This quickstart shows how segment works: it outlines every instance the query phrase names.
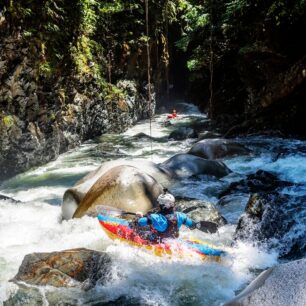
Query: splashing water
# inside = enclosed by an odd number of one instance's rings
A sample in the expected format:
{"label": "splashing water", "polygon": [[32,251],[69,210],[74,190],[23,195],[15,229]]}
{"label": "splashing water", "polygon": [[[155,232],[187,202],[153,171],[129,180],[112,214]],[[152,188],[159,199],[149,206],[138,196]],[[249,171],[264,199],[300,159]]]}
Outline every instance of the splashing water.
{"label": "splashing water", "polygon": [[[143,158],[157,162],[161,162],[177,153],[185,153],[195,140],[167,141],[167,137],[171,131],[178,127],[207,121],[207,118],[191,105],[185,105],[186,113],[179,113],[180,119],[175,121],[171,127],[162,126],[166,114],[155,116],[152,123],[152,136],[160,139],[153,140],[153,152],[151,152],[149,138],[133,136],[145,131],[149,135],[149,121],[142,121],[122,134],[107,134],[92,142],[83,145],[77,149],[61,155],[57,160],[38,168],[19,175],[3,183],[0,187],[0,193],[24,202],[18,203],[7,200],[0,200],[0,301],[4,301],[16,290],[16,286],[8,281],[16,274],[24,255],[33,252],[48,252],[80,247],[109,252],[113,260],[110,280],[103,286],[98,286],[86,293],[76,289],[39,288],[45,304],[61,296],[60,301],[78,305],[92,305],[99,302],[101,305],[118,300],[118,305],[217,305],[234,296],[235,292],[243,287],[261,270],[277,263],[277,253],[268,253],[247,243],[238,242],[234,249],[231,244],[236,225],[230,224],[221,228],[219,234],[206,234],[193,230],[192,235],[225,249],[228,253],[222,263],[203,262],[196,257],[185,260],[177,258],[158,258],[142,250],[109,240],[101,229],[96,219],[87,217],[62,222],[60,205],[64,191],[82,177],[105,161],[118,158],[135,159]],[[249,137],[239,140],[253,150],[253,156],[229,158],[224,162],[234,171],[244,174],[253,172],[257,169],[263,169],[277,173],[281,178],[299,184],[282,192],[301,195],[306,193],[306,155],[297,149],[306,144],[300,141],[275,138]],[[219,180],[201,175],[201,177],[185,179],[173,186],[173,193],[216,203],[216,193],[226,185],[226,180]],[[222,212],[226,218],[234,213],[239,214],[243,212],[244,207],[238,207],[235,212],[225,207]],[[274,162],[275,149],[280,147],[287,148],[288,154],[282,155]],[[191,235],[191,231],[185,229],[182,234],[186,236]]]}

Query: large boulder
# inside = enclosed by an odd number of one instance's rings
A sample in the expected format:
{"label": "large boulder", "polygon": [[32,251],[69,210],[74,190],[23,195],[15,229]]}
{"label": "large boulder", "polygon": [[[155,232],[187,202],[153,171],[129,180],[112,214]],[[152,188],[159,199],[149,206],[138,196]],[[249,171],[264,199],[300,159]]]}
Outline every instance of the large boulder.
{"label": "large boulder", "polygon": [[123,165],[112,168],[105,173],[94,183],[80,203],[73,216],[75,219],[83,216],[86,214],[95,214],[97,205],[108,205],[125,211],[134,212],[140,211],[146,213],[155,206],[157,197],[163,192],[163,187],[153,177],[134,167]]}
{"label": "large boulder", "polygon": [[204,139],[194,144],[191,148],[188,153],[207,159],[213,159],[211,160],[238,155],[242,155],[249,154],[251,151],[242,145],[230,140],[224,139]]}
{"label": "large boulder", "polygon": [[301,208],[305,205],[306,200],[305,196],[298,196],[286,195],[275,192],[270,193],[258,193],[251,196],[244,213],[239,220],[234,237],[235,240],[240,240],[251,241],[256,244],[275,249],[278,251],[281,257],[292,258],[300,258],[304,256],[306,252],[306,229],[304,225],[306,222],[306,216],[304,212]]}
{"label": "large boulder", "polygon": [[83,199],[89,190],[90,190],[97,180],[101,178],[106,172],[115,167],[118,166],[126,165],[135,167],[139,169],[143,172],[151,176],[161,184],[164,186],[168,186],[170,183],[172,175],[169,171],[160,167],[154,163],[149,161],[143,160],[128,160],[120,159],[118,160],[105,162],[99,167],[95,170],[91,172],[80,180],[72,187],[66,190],[63,197],[62,212],[63,219],[71,219],[76,210]]}
{"label": "large boulder", "polygon": [[290,306],[306,306],[306,259],[299,260],[279,265],[262,272],[251,284],[232,300],[222,305],[224,306]]}
{"label": "large boulder", "polygon": [[177,154],[172,157],[164,162],[160,164],[160,166],[175,174],[178,177],[186,177],[196,175],[211,175],[219,178],[225,176],[232,171],[222,162],[203,159],[203,158],[188,154]]}
{"label": "large boulder", "polygon": [[193,128],[187,127],[179,127],[179,128],[171,132],[169,136],[169,139],[178,140],[184,140],[190,138],[197,138],[197,133]]}
{"label": "large boulder", "polygon": [[44,286],[48,285],[56,287],[75,287],[87,290],[95,286],[97,282],[100,284],[104,284],[108,279],[108,275],[111,268],[111,259],[108,254],[87,249],[81,248],[79,249],[72,249],[58,252],[46,253],[33,253],[25,256],[17,274],[11,281],[16,283],[23,282],[30,285],[40,286]]}

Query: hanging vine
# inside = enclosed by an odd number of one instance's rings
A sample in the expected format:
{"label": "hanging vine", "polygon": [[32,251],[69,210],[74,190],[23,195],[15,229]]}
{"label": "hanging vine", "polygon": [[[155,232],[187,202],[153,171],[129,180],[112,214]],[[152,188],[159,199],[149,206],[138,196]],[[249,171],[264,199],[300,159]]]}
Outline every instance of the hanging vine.
{"label": "hanging vine", "polygon": [[210,37],[209,42],[210,40],[209,46],[210,52],[209,71],[210,71],[209,88],[210,95],[209,98],[209,117],[212,118],[214,112],[213,111],[213,78],[214,60],[213,41],[213,18],[213,14],[212,1],[214,0],[211,0],[210,3],[210,21],[211,19],[210,26]]}
{"label": "hanging vine", "polygon": [[[152,116],[151,97],[151,78],[150,71],[151,67],[150,60],[150,49],[149,30],[149,16],[148,11],[149,13],[149,7],[148,0],[145,0],[145,10],[146,30],[146,41],[147,61],[147,68],[148,96],[149,113],[150,127],[150,135],[152,138]],[[152,140],[151,142],[151,155],[152,153]]]}

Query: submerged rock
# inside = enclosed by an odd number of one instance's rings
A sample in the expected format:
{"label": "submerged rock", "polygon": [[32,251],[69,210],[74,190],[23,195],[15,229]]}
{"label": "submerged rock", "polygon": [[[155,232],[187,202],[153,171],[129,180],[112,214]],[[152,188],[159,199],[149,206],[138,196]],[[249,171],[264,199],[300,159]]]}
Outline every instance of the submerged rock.
{"label": "submerged rock", "polygon": [[2,194],[0,194],[0,200],[5,200],[10,201],[16,203],[20,203],[21,201],[15,199],[4,195]]}
{"label": "submerged rock", "polygon": [[25,256],[17,274],[11,281],[17,283],[21,281],[29,285],[44,286],[48,285],[56,287],[78,287],[86,290],[92,288],[98,282],[102,284],[107,280],[111,265],[111,259],[108,254],[87,249],[82,248],[78,249],[72,249],[58,252],[46,253],[33,253]]}
{"label": "submerged rock", "polygon": [[228,223],[237,224],[239,219],[240,219],[242,213],[243,213],[247,203],[248,203],[250,196],[250,194],[233,194],[222,197],[217,203],[216,206],[220,212],[226,214]]}
{"label": "submerged rock", "polygon": [[217,204],[219,206],[236,206],[240,205],[244,207],[246,206],[250,198],[250,196],[251,195],[242,193],[243,194],[232,194],[225,196],[221,197]]}
{"label": "submerged rock", "polygon": [[149,140],[160,142],[167,142],[167,138],[165,137],[153,137],[142,132],[138,133],[137,134],[132,136],[131,138],[134,140],[144,139]]}
{"label": "submerged rock", "polygon": [[181,177],[186,177],[196,175],[210,175],[218,177],[218,178],[223,177],[230,173],[231,171],[224,163],[217,161],[207,160],[193,155],[187,154],[177,154],[159,165],[171,172],[175,173],[176,176]]}
{"label": "submerged rock", "polygon": [[233,156],[234,155],[245,155],[250,153],[250,150],[242,145],[230,140],[222,139],[204,139],[194,144],[188,153],[207,159],[216,159]]}
{"label": "submerged rock", "polygon": [[3,305],[6,306],[39,306],[44,305],[45,299],[45,298],[38,288],[28,286],[25,284],[20,283],[17,290],[8,300],[4,301]]}
{"label": "submerged rock", "polygon": [[120,158],[127,156],[127,154],[123,152],[117,147],[109,143],[100,143],[95,149],[95,155],[103,157]]}
{"label": "submerged rock", "polygon": [[199,133],[198,138],[198,140],[210,139],[219,138],[221,137],[221,134],[209,131],[204,131],[206,132]]}
{"label": "submerged rock", "polygon": [[306,259],[299,260],[279,265],[263,272],[245,289],[236,297],[222,306],[294,306],[306,306]]}
{"label": "submerged rock", "polygon": [[306,200],[306,197],[300,197],[280,194],[275,192],[269,193],[253,194],[250,199],[246,207],[245,212],[241,217],[238,223],[234,237],[235,240],[245,240],[271,248],[276,249],[279,253],[281,257],[294,258],[299,258],[305,255],[306,249],[306,216],[302,208]]}
{"label": "submerged rock", "polygon": [[184,140],[190,138],[197,138],[197,133],[193,128],[187,127],[179,127],[179,128],[171,132],[169,136],[169,139],[178,140]]}

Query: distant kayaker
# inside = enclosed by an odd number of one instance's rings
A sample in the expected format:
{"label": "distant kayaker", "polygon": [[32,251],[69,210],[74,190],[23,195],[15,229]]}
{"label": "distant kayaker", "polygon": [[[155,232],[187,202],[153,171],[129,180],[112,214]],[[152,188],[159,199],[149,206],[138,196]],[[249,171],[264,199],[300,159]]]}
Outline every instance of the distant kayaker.
{"label": "distant kayaker", "polygon": [[137,213],[137,216],[133,223],[136,228],[139,228],[139,233],[143,238],[148,239],[155,243],[160,243],[163,239],[170,238],[179,238],[179,230],[182,225],[184,225],[191,229],[197,228],[197,224],[192,220],[184,213],[175,211],[175,197],[166,190],[158,197],[157,201],[159,205],[159,211],[155,213],[150,213],[144,217],[141,213]]}
{"label": "distant kayaker", "polygon": [[177,118],[177,113],[175,109],[174,108],[171,114],[168,114],[167,118],[169,119],[173,119]]}

